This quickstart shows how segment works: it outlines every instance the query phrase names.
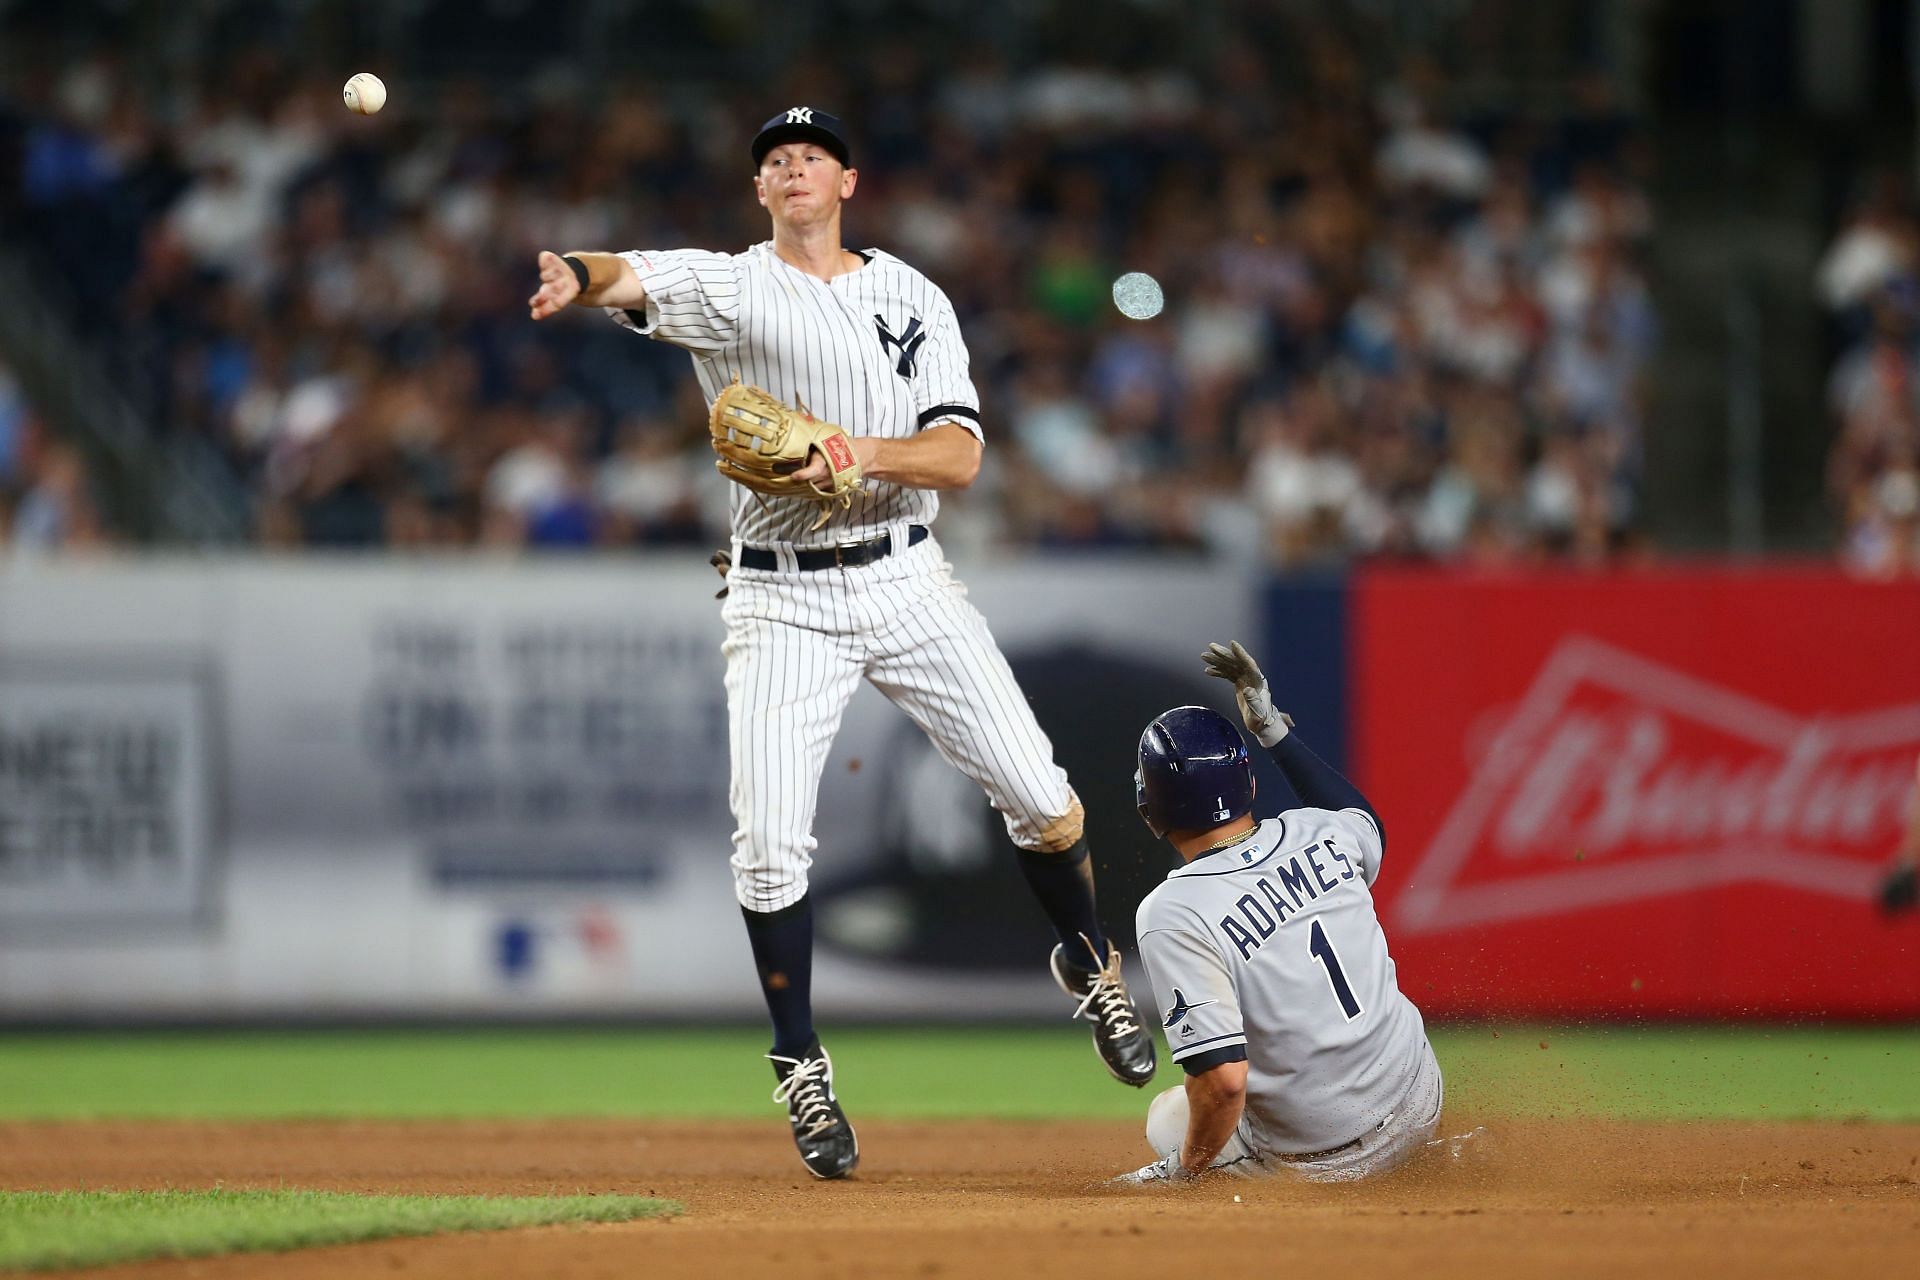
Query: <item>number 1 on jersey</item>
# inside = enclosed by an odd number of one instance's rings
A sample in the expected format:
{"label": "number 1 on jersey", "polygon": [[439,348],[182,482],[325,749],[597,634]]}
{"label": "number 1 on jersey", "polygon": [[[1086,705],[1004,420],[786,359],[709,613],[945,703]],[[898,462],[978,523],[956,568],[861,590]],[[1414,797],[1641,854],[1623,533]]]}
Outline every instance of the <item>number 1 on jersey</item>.
{"label": "number 1 on jersey", "polygon": [[1320,921],[1316,919],[1312,924],[1310,935],[1310,951],[1324,966],[1331,986],[1349,1021],[1359,1016],[1363,1011],[1351,990],[1338,959],[1323,929]]}

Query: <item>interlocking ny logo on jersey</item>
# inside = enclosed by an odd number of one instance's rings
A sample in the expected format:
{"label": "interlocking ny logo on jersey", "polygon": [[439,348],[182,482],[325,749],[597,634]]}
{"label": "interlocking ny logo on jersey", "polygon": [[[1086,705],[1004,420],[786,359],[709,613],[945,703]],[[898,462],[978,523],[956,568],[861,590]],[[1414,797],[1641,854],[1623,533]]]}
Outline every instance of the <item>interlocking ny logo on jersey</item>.
{"label": "interlocking ny logo on jersey", "polygon": [[1413,932],[1445,931],[1745,884],[1767,884],[1865,903],[1875,891],[1881,861],[1899,838],[1920,740],[1920,703],[1802,716],[1587,636],[1563,639],[1491,741],[1394,907],[1397,926]]}
{"label": "interlocking ny logo on jersey", "polygon": [[922,331],[921,320],[916,317],[911,318],[903,334],[896,335],[888,327],[884,318],[877,314],[874,316],[883,350],[898,350],[896,372],[904,378],[911,378],[914,373],[914,365],[918,349],[928,335]]}
{"label": "interlocking ny logo on jersey", "polygon": [[797,107],[789,109],[786,113],[786,124],[812,124],[813,109],[808,107]]}
{"label": "interlocking ny logo on jersey", "polygon": [[1216,1000],[1207,1000],[1190,1004],[1184,994],[1177,987],[1173,989],[1174,1004],[1166,1016],[1164,1025],[1166,1029],[1171,1029],[1181,1022],[1195,1009],[1202,1008],[1217,1002]]}

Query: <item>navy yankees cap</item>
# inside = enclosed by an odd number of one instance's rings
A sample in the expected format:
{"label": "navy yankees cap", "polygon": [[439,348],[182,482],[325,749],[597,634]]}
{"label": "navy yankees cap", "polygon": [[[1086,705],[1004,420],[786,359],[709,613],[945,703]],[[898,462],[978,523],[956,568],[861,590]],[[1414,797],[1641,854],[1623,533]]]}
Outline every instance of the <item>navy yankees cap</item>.
{"label": "navy yankees cap", "polygon": [[756,170],[771,149],[784,143],[796,141],[812,141],[823,147],[845,167],[851,167],[850,152],[841,121],[835,116],[810,107],[801,106],[788,109],[775,115],[764,124],[752,142],[752,156]]}

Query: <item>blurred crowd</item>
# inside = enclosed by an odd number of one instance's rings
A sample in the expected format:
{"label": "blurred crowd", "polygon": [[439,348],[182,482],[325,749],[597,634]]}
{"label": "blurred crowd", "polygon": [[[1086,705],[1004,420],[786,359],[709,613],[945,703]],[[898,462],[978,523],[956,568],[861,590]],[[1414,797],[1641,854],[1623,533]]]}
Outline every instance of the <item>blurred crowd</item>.
{"label": "blurred crowd", "polygon": [[83,458],[73,447],[52,436],[32,411],[13,371],[0,362],[0,553],[87,549],[104,545],[110,540],[94,498]]}
{"label": "blurred crowd", "polygon": [[[924,270],[951,295],[969,340],[990,443],[981,481],[946,504],[942,536],[970,547],[1179,547],[1291,567],[1364,556],[1602,560],[1636,547],[1647,364],[1658,337],[1641,261],[1652,226],[1643,135],[1603,74],[1581,77],[1550,111],[1473,110],[1436,65],[1370,66],[1329,32],[1302,27],[1291,40],[1246,39],[1200,65],[1122,71],[1066,59],[1017,65],[982,50],[932,64],[910,43],[840,49],[834,62],[795,61],[786,82],[746,91],[710,80],[593,86],[543,77],[512,107],[482,81],[393,82],[389,109],[371,120],[341,110],[337,79],[317,83],[266,50],[241,58],[220,84],[147,85],[103,57],[29,77],[16,101],[17,216],[155,431],[203,441],[241,483],[257,540],[278,546],[563,546],[710,543],[724,534],[726,496],[704,445],[703,410],[684,355],[587,313],[536,326],[525,315],[538,248],[744,247],[768,235],[750,188],[749,136],[773,108],[800,101],[839,111],[853,126],[861,185],[846,214],[849,244],[886,247]],[[25,451],[0,419],[0,501],[17,539],[39,537],[41,493],[72,461]],[[1119,315],[1108,290],[1122,272],[1147,271],[1166,288],[1167,310],[1146,322]],[[1852,394],[1869,401],[1888,375],[1870,354]]]}
{"label": "blurred crowd", "polygon": [[1828,401],[1835,427],[1827,474],[1828,492],[1841,520],[1841,551],[1844,561],[1860,572],[1878,576],[1920,572],[1920,212],[1909,186],[1896,176],[1875,177],[1845,220],[1819,267],[1817,289],[1832,318],[1838,353],[1828,382]]}

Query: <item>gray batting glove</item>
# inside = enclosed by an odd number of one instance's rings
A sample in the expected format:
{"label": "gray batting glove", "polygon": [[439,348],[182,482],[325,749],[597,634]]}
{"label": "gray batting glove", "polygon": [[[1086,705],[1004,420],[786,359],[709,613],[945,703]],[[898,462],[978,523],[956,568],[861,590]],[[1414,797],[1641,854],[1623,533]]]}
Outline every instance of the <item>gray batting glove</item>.
{"label": "gray batting glove", "polygon": [[1196,1180],[1196,1176],[1188,1172],[1177,1156],[1168,1156],[1130,1173],[1120,1175],[1110,1180],[1112,1185],[1134,1187],[1184,1183]]}
{"label": "gray batting glove", "polygon": [[1284,738],[1292,725],[1291,717],[1275,710],[1266,678],[1250,653],[1235,640],[1230,647],[1213,642],[1202,656],[1206,674],[1233,682],[1236,690],[1236,699],[1246,728],[1266,747],[1271,748]]}

